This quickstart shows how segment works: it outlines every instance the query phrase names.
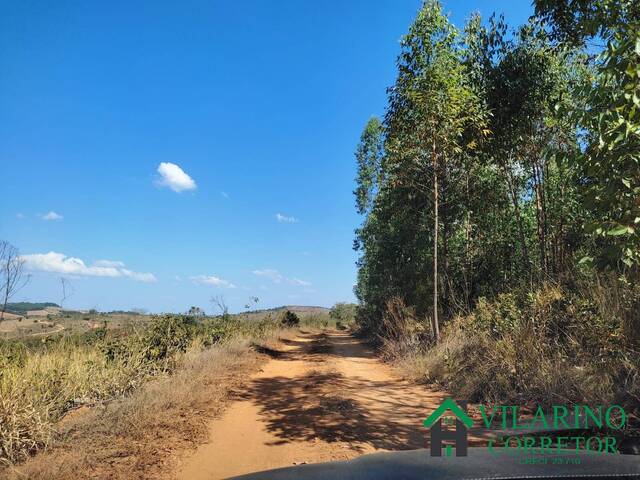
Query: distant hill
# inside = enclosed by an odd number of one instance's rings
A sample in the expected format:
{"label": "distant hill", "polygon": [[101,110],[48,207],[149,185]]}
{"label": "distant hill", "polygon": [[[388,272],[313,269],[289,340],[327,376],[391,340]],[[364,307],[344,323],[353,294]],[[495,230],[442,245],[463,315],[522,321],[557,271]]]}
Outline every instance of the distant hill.
{"label": "distant hill", "polygon": [[261,309],[236,313],[235,315],[253,320],[258,320],[269,314],[276,315],[287,310],[291,311],[300,317],[308,317],[318,315],[328,315],[329,309],[324,307],[316,306],[301,306],[290,305],[284,306],[266,309]]}
{"label": "distant hill", "polygon": [[329,308],[318,306],[308,306],[288,305],[277,307],[265,309],[252,310],[248,312],[242,312],[239,314],[246,314],[244,313],[255,314],[261,314],[273,312],[278,312],[282,311],[289,310],[295,313],[305,313],[309,314],[316,313],[327,313],[331,310]]}
{"label": "distant hill", "polygon": [[61,307],[55,303],[49,302],[36,303],[34,302],[17,302],[15,303],[7,303],[7,310],[9,313],[20,314],[25,314],[29,311],[44,310],[50,307],[57,308]]}

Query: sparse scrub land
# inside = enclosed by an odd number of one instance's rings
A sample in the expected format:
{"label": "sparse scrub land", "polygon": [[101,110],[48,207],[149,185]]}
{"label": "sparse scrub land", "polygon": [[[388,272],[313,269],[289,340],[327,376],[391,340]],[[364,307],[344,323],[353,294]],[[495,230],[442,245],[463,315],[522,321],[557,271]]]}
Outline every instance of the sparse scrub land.
{"label": "sparse scrub land", "polygon": [[[401,365],[410,377],[435,383],[468,400],[551,404],[559,402],[622,404],[631,414],[636,430],[640,423],[640,126],[637,115],[640,92],[640,17],[633,1],[585,2],[585,9],[568,2],[534,1],[537,16],[511,33],[501,17],[485,22],[473,15],[463,29],[453,27],[438,1],[426,1],[401,43],[397,80],[389,92],[386,117],[367,122],[356,152],[357,168],[356,206],[364,221],[356,233],[355,247],[360,253],[356,293],[360,301],[357,316],[358,330],[379,342],[384,355]],[[597,35],[607,46],[597,55],[584,44]]]}
{"label": "sparse scrub land", "polygon": [[[158,433],[179,437],[178,445],[203,435],[202,426],[196,419],[186,420],[183,415],[213,414],[219,409],[229,387],[241,381],[243,369],[249,372],[258,362],[250,344],[274,343],[285,327],[274,316],[268,315],[259,320],[248,320],[241,316],[226,315],[207,318],[173,315],[146,318],[139,323],[128,323],[121,328],[108,327],[108,315],[102,326],[79,333],[66,333],[42,338],[29,338],[0,341],[0,461],[7,465],[22,462],[45,447],[52,446],[56,460],[49,453],[30,461],[25,466],[30,478],[74,478],[74,465],[80,462],[83,468],[97,468],[119,448],[132,447],[133,452],[141,449],[156,456],[154,462],[162,461],[151,443],[145,447],[137,440]],[[67,421],[65,417],[77,407],[92,407],[89,413]],[[90,444],[104,444],[103,453],[73,440],[78,434]],[[121,478],[130,478],[137,467],[133,461],[123,466]],[[70,456],[71,467],[57,460]],[[52,465],[62,470],[53,472]],[[218,395],[220,401],[209,397]],[[73,443],[74,447],[64,452]]]}
{"label": "sparse scrub land", "polygon": [[77,413],[73,411],[56,425],[56,439],[47,450],[19,465],[5,470],[9,478],[52,479],[63,480],[89,477],[122,479],[139,478],[157,478],[167,474],[172,461],[171,454],[190,447],[207,437],[206,422],[221,412],[227,400],[230,390],[241,383],[260,363],[260,359],[248,346],[247,342],[237,338],[204,350],[192,347],[182,357],[173,374],[159,376],[136,389],[129,395]]}

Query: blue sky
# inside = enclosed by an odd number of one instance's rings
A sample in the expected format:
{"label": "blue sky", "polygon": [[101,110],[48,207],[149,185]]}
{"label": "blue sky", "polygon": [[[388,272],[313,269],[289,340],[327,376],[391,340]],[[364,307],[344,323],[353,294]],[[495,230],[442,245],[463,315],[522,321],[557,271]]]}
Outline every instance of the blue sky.
{"label": "blue sky", "polygon": [[[60,277],[67,279],[71,289],[65,308],[131,309],[180,312],[195,304],[211,312],[210,296],[223,295],[232,311],[242,310],[251,295],[260,297],[260,307],[296,304],[329,306],[338,301],[354,301],[352,289],[356,276],[353,230],[359,223],[352,196],[355,175],[354,150],[364,123],[373,115],[382,115],[386,101],[385,89],[393,83],[399,42],[420,6],[420,1],[248,1],[44,2],[46,1],[0,1],[0,161],[3,181],[0,208],[0,237],[16,245],[27,258],[33,280],[13,300],[61,301]],[[527,1],[444,1],[456,25],[460,26],[472,11],[503,12],[511,24],[524,22],[533,9]]]}

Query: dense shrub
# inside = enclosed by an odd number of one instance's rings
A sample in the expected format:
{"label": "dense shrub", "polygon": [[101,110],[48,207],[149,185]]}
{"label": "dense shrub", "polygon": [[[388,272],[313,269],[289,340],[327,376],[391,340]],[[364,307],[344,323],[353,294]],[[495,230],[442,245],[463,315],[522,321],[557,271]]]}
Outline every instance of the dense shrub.
{"label": "dense shrub", "polygon": [[299,317],[295,313],[290,311],[291,310],[287,310],[282,314],[281,321],[281,325],[288,328],[299,327],[300,321]]}

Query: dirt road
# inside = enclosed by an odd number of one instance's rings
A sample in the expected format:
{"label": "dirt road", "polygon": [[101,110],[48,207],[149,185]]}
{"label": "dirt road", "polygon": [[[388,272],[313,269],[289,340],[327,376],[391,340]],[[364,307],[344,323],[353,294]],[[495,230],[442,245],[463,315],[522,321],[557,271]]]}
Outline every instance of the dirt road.
{"label": "dirt road", "polygon": [[185,480],[214,479],[297,464],[346,459],[376,451],[412,449],[425,447],[425,432],[422,420],[441,403],[444,394],[399,379],[390,368],[377,359],[369,348],[347,333],[330,331],[322,334],[303,333],[294,340],[285,341],[286,348],[281,351],[266,351],[272,357],[243,391],[235,393],[235,399],[223,416],[210,424],[210,442],[200,446],[193,455],[181,462],[177,477]]}

